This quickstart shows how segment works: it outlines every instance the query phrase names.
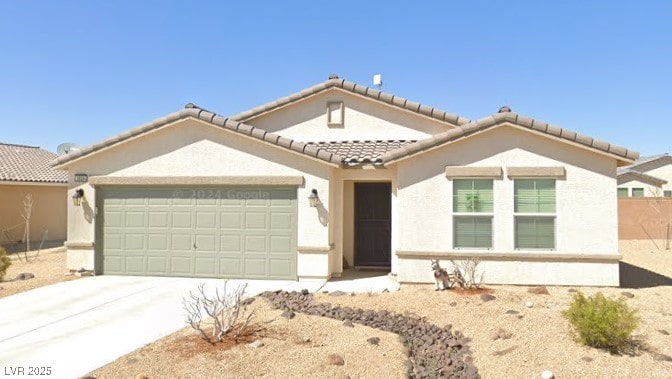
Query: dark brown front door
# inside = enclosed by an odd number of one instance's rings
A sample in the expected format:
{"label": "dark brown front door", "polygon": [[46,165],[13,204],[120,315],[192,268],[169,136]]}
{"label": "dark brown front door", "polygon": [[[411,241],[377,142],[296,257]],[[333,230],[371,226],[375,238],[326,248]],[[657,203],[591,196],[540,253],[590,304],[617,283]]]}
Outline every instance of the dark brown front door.
{"label": "dark brown front door", "polygon": [[391,183],[355,183],[355,266],[366,266],[389,267],[391,260]]}

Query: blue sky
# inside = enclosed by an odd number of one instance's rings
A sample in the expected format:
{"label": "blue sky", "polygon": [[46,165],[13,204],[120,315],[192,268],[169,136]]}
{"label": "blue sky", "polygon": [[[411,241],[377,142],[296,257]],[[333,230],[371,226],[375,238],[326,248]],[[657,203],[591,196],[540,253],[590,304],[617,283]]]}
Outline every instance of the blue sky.
{"label": "blue sky", "polygon": [[190,101],[223,115],[234,114],[324,81],[330,73],[370,86],[372,74],[383,73],[383,90],[472,119],[488,116],[505,104],[519,113],[639,151],[643,156],[672,151],[672,122],[668,116],[672,98],[672,2],[598,1],[443,1],[439,2],[289,1],[200,2],[192,1],[0,1],[0,142],[37,145],[54,152],[58,144],[65,141],[88,145],[179,109]]}

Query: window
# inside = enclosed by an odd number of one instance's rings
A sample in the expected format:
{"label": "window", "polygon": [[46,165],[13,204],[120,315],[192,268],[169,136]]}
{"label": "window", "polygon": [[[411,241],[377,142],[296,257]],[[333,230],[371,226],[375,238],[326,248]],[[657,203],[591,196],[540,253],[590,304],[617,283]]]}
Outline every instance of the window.
{"label": "window", "polygon": [[556,192],[554,179],[516,179],[514,183],[514,218],[515,248],[520,249],[555,249]]}
{"label": "window", "polygon": [[453,181],[454,243],[454,248],[482,248],[489,249],[493,247],[492,236],[492,224],[494,207],[493,194],[493,179],[457,179]]}
{"label": "window", "polygon": [[642,188],[632,188],[632,197],[644,197],[644,189]]}
{"label": "window", "polygon": [[664,193],[664,195],[662,196],[667,197],[672,197],[672,190],[665,190]]}
{"label": "window", "polygon": [[628,197],[628,188],[617,188],[617,196],[620,198],[624,197]]}

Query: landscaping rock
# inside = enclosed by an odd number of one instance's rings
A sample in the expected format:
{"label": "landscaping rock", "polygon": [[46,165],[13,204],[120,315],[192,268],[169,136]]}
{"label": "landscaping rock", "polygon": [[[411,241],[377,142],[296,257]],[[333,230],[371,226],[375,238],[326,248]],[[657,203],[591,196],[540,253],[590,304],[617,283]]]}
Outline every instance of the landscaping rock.
{"label": "landscaping rock", "polygon": [[502,328],[498,328],[498,329],[492,332],[491,334],[491,338],[492,340],[503,339],[503,340],[508,339],[512,337],[512,333],[508,332]]}
{"label": "landscaping rock", "polygon": [[543,295],[550,295],[550,294],[545,286],[538,286],[534,287],[531,287],[527,290],[529,293]]}
{"label": "landscaping rock", "polygon": [[[337,306],[333,306],[328,303],[316,303],[311,294],[305,295],[293,292],[279,292],[265,292],[261,296],[268,300],[274,308],[289,311],[317,315],[359,324],[398,334],[400,341],[408,351],[408,360],[406,364],[406,375],[412,378],[429,377],[450,378],[454,377],[463,378],[477,378],[479,374],[468,354],[467,338],[458,331],[452,331],[450,325],[440,328],[424,319],[417,316],[384,311],[377,311]],[[333,358],[336,363],[339,358]],[[368,343],[373,343],[371,338]]]}
{"label": "landscaping rock", "polygon": [[259,348],[264,346],[264,343],[260,340],[256,340],[251,343],[248,344],[248,347],[253,348]]}
{"label": "landscaping rock", "polygon": [[660,333],[664,335],[670,335],[670,333],[668,331],[664,330],[656,330]]}
{"label": "landscaping rock", "polygon": [[23,280],[27,280],[35,278],[34,274],[30,273],[20,273],[13,279],[14,281]]}
{"label": "landscaping rock", "polygon": [[514,315],[519,314],[519,311],[513,310],[508,310],[504,313]]}
{"label": "landscaping rock", "polygon": [[453,301],[454,302],[450,302],[449,305],[449,306],[453,307],[457,306],[457,302]]}
{"label": "landscaping rock", "polygon": [[301,292],[302,295],[308,295],[309,293],[310,292],[306,289],[302,289]]}
{"label": "landscaping rock", "polygon": [[376,337],[370,337],[372,338],[368,338],[367,341],[370,344],[375,345],[379,345],[380,341],[380,338]]}
{"label": "landscaping rock", "polygon": [[621,295],[628,298],[634,298],[635,295],[633,293],[629,292],[622,292]]}
{"label": "landscaping rock", "polygon": [[286,318],[289,319],[293,319],[295,317],[295,313],[293,311],[289,310],[285,310],[281,315],[281,316]]}
{"label": "landscaping rock", "polygon": [[572,288],[571,288],[567,290],[569,291],[568,292],[572,293],[576,293],[577,291],[576,289]]}
{"label": "landscaping rock", "polygon": [[594,359],[590,357],[586,356],[582,357],[581,356],[581,360],[587,362],[592,362]]}
{"label": "landscaping rock", "polygon": [[354,325],[351,320],[347,319],[343,322],[343,324],[341,325],[348,327],[354,327]]}
{"label": "landscaping rock", "polygon": [[661,354],[656,352],[652,352],[653,359],[656,361],[661,361],[672,362],[672,357],[668,356],[669,355]]}
{"label": "landscaping rock", "polygon": [[546,370],[541,373],[541,378],[544,379],[554,379],[554,375],[551,371],[547,370]]}
{"label": "landscaping rock", "polygon": [[304,336],[303,338],[302,336],[302,341],[303,343],[307,343],[311,342],[311,338],[308,336]]}
{"label": "landscaping rock", "polygon": [[333,291],[335,292],[331,292],[330,291],[329,296],[342,296],[347,295],[347,293],[342,291]]}
{"label": "landscaping rock", "polygon": [[493,355],[496,356],[502,356],[511,352],[518,348],[516,347],[518,346],[511,346],[511,347],[498,351],[493,352]]}
{"label": "landscaping rock", "polygon": [[332,365],[337,365],[341,366],[345,364],[343,357],[337,354],[330,354],[327,358],[327,364]]}
{"label": "landscaping rock", "polygon": [[480,299],[484,302],[488,302],[489,301],[495,300],[496,298],[494,295],[486,293],[484,293],[480,295]]}
{"label": "landscaping rock", "polygon": [[531,301],[527,301],[525,304],[526,307],[528,308],[532,308],[534,305],[535,304]]}

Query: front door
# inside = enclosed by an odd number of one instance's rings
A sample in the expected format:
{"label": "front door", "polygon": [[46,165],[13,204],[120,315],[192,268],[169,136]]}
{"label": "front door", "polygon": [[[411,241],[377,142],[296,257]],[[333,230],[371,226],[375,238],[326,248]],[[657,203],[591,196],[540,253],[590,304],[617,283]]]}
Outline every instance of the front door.
{"label": "front door", "polygon": [[391,257],[391,183],[355,183],[355,266],[390,267]]}

